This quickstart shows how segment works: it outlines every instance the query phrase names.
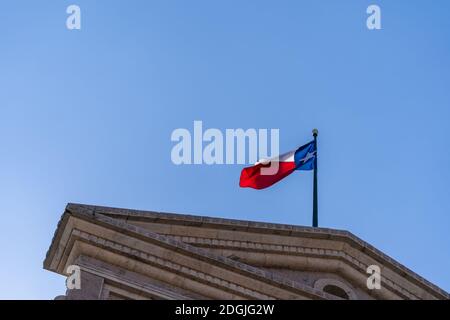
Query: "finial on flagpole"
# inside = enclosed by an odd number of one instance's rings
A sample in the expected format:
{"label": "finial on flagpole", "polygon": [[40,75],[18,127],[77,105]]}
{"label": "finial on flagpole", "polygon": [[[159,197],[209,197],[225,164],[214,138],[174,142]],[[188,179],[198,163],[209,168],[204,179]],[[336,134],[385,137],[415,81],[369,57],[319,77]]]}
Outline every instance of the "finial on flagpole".
{"label": "finial on flagpole", "polygon": [[314,128],[312,131],[313,136],[316,137],[318,134],[318,129]]}

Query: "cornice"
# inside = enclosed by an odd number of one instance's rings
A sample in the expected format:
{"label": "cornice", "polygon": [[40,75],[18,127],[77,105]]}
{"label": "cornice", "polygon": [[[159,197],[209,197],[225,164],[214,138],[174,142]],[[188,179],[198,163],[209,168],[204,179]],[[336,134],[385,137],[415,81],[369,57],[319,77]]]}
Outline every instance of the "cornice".
{"label": "cornice", "polygon": [[[230,270],[266,283],[292,292],[296,292],[302,296],[318,299],[334,299],[332,296],[314,289],[310,287],[277,275],[271,272],[260,269],[222,256],[216,255],[204,249],[195,247],[173,239],[144,229],[127,223],[121,220],[108,217],[104,215],[87,210],[72,212],[67,210],[63,216],[62,221],[66,221],[68,216],[83,219],[133,237],[145,241],[176,251],[186,254]],[[50,270],[51,259],[55,258],[57,243],[53,242],[50,248],[44,263],[45,268]],[[60,229],[54,237],[54,242],[61,238],[62,229]],[[100,238],[96,235],[90,235],[91,239]],[[138,249],[130,248],[134,252],[138,252]],[[71,250],[67,247],[64,251]],[[98,243],[102,244],[101,238]]]}
{"label": "cornice", "polygon": [[[49,268],[48,262],[52,253],[55,249],[55,245],[59,240],[59,230],[63,229],[68,215],[97,216],[101,215],[109,217],[115,221],[139,221],[153,223],[180,225],[250,232],[255,233],[280,235],[298,237],[304,237],[314,239],[320,239],[335,240],[344,242],[367,255],[377,261],[382,265],[397,273],[427,291],[433,295],[446,299],[450,299],[450,294],[417,274],[366,242],[347,231],[324,228],[318,228],[241,220],[228,219],[191,215],[186,215],[148,211],[113,208],[78,204],[68,204],[64,213],[59,223],[46,257],[44,264],[45,269]],[[215,258],[219,260],[225,259],[222,257]],[[261,273],[261,270],[255,270],[256,273]],[[133,228],[137,227],[126,224]],[[185,250],[196,250],[191,248]]]}
{"label": "cornice", "polygon": [[[340,250],[311,247],[288,245],[279,245],[271,243],[267,243],[235,240],[226,240],[192,236],[176,236],[168,234],[163,234],[165,235],[179,241],[201,247],[210,248],[218,248],[232,250],[251,250],[252,252],[273,253],[287,255],[293,255],[305,257],[325,257],[342,261],[359,271],[365,276],[368,265],[360,260],[344,251]],[[403,297],[410,299],[420,299],[420,298],[387,276],[383,275],[381,280],[384,285]]]}
{"label": "cornice", "polygon": [[143,262],[150,265],[157,266],[164,269],[181,275],[181,276],[190,278],[200,282],[207,283],[211,286],[222,287],[235,292],[250,299],[255,299],[272,300],[276,297],[269,296],[251,289],[243,287],[236,283],[228,281],[218,276],[214,276],[173,262],[145,252],[124,245],[77,229],[72,230],[72,236],[83,242],[93,244],[104,249],[127,256],[135,260]]}

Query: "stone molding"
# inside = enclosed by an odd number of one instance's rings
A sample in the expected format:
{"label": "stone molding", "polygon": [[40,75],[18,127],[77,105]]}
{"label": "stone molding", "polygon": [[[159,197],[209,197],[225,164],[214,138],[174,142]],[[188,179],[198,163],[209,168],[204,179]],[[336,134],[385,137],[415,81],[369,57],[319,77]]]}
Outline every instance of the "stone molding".
{"label": "stone molding", "polygon": [[[87,211],[81,211],[77,212],[66,212],[62,219],[63,222],[60,228],[60,233],[55,234],[55,239],[61,239],[61,233],[70,216],[91,222],[99,225],[139,239],[144,241],[153,243],[177,251],[181,250],[187,254],[208,262],[212,263],[238,273],[246,275],[258,281],[262,281],[289,291],[296,292],[301,295],[311,298],[320,299],[333,299],[333,296],[327,294],[316,290],[311,287],[307,286],[272,273],[225,257],[216,255],[204,249],[196,247],[190,245],[130,224],[122,220]],[[55,253],[56,249],[56,242],[54,240],[43,265],[50,269],[52,257]],[[138,251],[135,248],[130,250]]]}
{"label": "stone molding", "polygon": [[[107,268],[103,266],[104,262],[98,260],[87,256],[81,255],[76,259],[75,264],[85,271],[101,277],[110,282],[132,288],[137,291],[141,291],[151,296],[155,296],[160,299],[181,300],[191,300],[195,298],[182,293],[175,292],[162,283],[156,283],[156,281],[148,279],[133,272],[127,271],[125,272],[120,268],[110,265]],[[128,276],[127,273],[132,273],[133,277]],[[203,297],[195,297],[198,298],[205,298]]]}
{"label": "stone molding", "polygon": [[345,291],[349,298],[349,300],[357,300],[358,298],[355,293],[353,289],[351,288],[346,284],[341,281],[335,279],[331,279],[324,278],[317,280],[314,284],[315,289],[323,291],[324,287],[328,285],[333,285],[338,287]]}
{"label": "stone molding", "polygon": [[[218,248],[243,250],[252,249],[250,250],[266,253],[272,253],[318,257],[326,256],[331,258],[338,259],[347,263],[365,275],[368,265],[362,262],[344,251],[320,248],[286,245],[278,245],[267,243],[245,241],[216,239],[191,236],[176,236],[168,234],[163,234],[166,236],[182,242],[203,247]],[[382,283],[395,292],[409,299],[418,299],[420,298],[398,284],[393,280],[383,275],[381,278]]]}
{"label": "stone molding", "polygon": [[[442,299],[450,299],[450,295],[443,290],[421,277],[372,246],[346,231],[247,221],[196,216],[172,214],[84,205],[69,204],[60,220],[44,262],[44,269],[60,272],[55,268],[67,253],[61,245],[64,230],[72,217],[92,223],[130,237],[191,256],[228,270],[288,291],[297,292],[306,297],[318,299],[329,299],[334,297],[323,292],[273,273],[214,253],[202,247],[252,251],[258,252],[319,258],[326,257],[340,261],[364,274],[368,265],[342,250],[292,245],[281,245],[266,243],[171,235],[153,232],[130,222],[140,222],[191,227],[248,232],[254,234],[266,234],[311,239],[320,239],[341,242],[362,253],[401,277],[418,287],[432,296]],[[206,274],[200,274],[194,269],[179,265],[175,267],[171,261],[163,263],[158,256],[146,257],[152,263],[160,262],[160,267],[184,270],[184,275],[198,279],[206,278]],[[421,299],[419,297],[386,276],[382,276],[383,285],[401,296],[411,299]],[[121,254],[131,255],[142,260],[141,255],[147,253],[128,247],[116,242],[110,242],[110,250],[118,250],[122,247]],[[111,241],[77,229],[80,234],[74,236],[97,245],[103,241]],[[235,289],[235,284],[219,278],[208,283]],[[264,299],[274,298],[267,295]],[[96,237],[96,241],[92,242],[92,237]],[[251,293],[253,299],[257,293]]]}
{"label": "stone molding", "polygon": [[260,233],[268,233],[280,235],[295,236],[324,239],[337,240],[343,241],[356,248],[364,252],[376,260],[382,261],[382,265],[387,267],[422,286],[428,287],[434,296],[437,292],[443,299],[450,299],[450,294],[427,280],[366,242],[356,236],[349,231],[325,228],[317,228],[302,226],[231,219],[209,217],[205,216],[190,215],[138,210],[116,208],[78,204],[68,204],[67,209],[75,211],[86,210],[116,217],[122,217],[126,220],[131,220],[147,222],[176,224],[190,226],[209,227]]}
{"label": "stone molding", "polygon": [[71,234],[77,238],[115,252],[119,252],[127,256],[131,256],[135,259],[142,261],[148,264],[155,265],[190,278],[202,282],[206,282],[213,286],[224,287],[230,290],[252,299],[257,299],[270,300],[275,298],[241,286],[239,284],[228,281],[217,276],[213,276],[187,267],[139,250],[105,239],[89,233],[74,229]]}

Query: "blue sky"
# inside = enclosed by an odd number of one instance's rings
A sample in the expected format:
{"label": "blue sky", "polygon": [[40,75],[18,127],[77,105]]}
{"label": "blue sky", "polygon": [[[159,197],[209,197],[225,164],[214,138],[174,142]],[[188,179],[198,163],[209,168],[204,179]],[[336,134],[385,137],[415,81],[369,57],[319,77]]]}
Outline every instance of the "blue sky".
{"label": "blue sky", "polygon": [[[450,292],[450,144],[450,89],[450,3],[446,1],[364,1],[286,1],[263,0],[123,1],[15,1],[2,2],[0,13],[0,250],[0,298],[49,299],[65,292],[63,277],[42,270],[42,262],[65,205],[70,202],[305,225],[311,225],[312,172],[297,172],[271,188],[261,191],[238,188],[241,165],[208,165],[175,166],[170,159],[172,131],[177,128],[193,129],[193,120],[202,120],[205,128],[280,128],[280,151],[286,151],[311,140],[311,128],[319,128],[319,226],[349,230],[444,289]],[[371,4],[380,5],[382,13],[382,30],[370,31],[366,28],[366,7]],[[69,4],[79,4],[82,15],[82,30],[69,31],[65,25]]]}

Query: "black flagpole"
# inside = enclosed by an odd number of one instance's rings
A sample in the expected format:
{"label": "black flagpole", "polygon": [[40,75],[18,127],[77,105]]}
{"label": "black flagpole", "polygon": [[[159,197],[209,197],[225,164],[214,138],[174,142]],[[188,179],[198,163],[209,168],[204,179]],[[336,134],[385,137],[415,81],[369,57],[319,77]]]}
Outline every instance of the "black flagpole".
{"label": "black flagpole", "polygon": [[313,227],[318,227],[318,205],[317,184],[317,169],[318,171],[317,162],[318,153],[317,144],[318,129],[313,129],[312,133],[313,133],[315,145],[315,149],[316,151],[314,159],[314,171],[313,192]]}

